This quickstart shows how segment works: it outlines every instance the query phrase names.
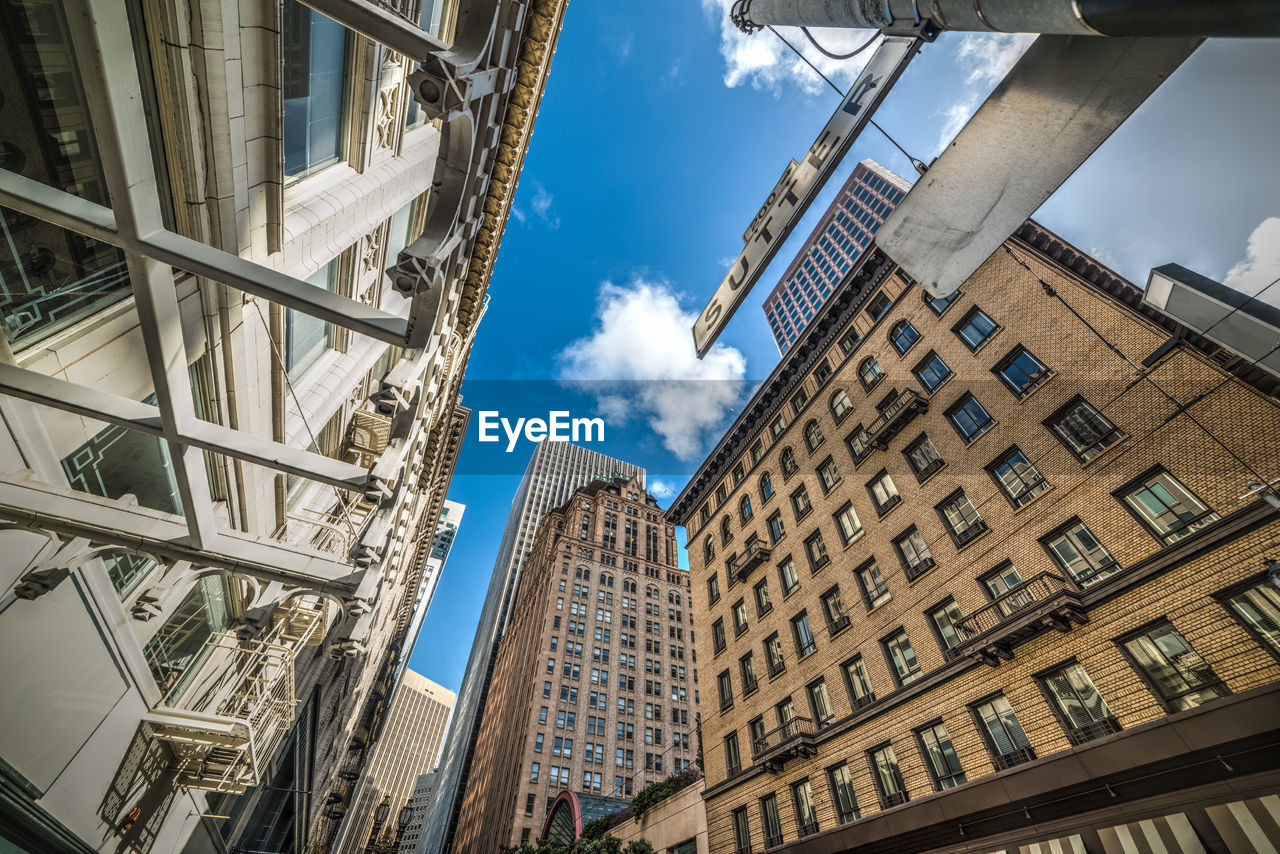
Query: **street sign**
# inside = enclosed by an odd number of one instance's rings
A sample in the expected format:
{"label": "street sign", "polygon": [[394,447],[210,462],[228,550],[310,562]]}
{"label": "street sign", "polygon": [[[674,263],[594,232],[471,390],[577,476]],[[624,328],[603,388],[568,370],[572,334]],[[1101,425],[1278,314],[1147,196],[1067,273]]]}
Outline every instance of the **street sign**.
{"label": "street sign", "polygon": [[791,160],[773,189],[743,234],[744,247],[692,328],[698,358],[704,357],[759,277],[867,124],[878,107],[920,47],[922,39],[886,35],[836,111],[801,161]]}

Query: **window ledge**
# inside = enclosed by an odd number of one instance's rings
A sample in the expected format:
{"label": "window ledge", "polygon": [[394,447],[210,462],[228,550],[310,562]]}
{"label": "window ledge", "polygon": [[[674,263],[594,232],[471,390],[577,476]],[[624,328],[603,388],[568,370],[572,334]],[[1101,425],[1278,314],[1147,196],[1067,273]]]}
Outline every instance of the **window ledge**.
{"label": "window ledge", "polygon": [[1122,433],[1119,439],[1087,461],[1080,463],[1082,469],[1093,465],[1099,460],[1108,457],[1113,450],[1123,445],[1130,438],[1129,434]]}
{"label": "window ledge", "polygon": [[1040,390],[1049,385],[1052,380],[1058,376],[1058,372],[1050,370],[1031,390],[1024,395],[1016,397],[1020,406],[1035,397]]}
{"label": "window ledge", "polygon": [[1053,493],[1055,488],[1053,484],[1049,484],[1048,488],[1031,499],[1031,500],[1020,506],[1012,508],[1013,513],[1017,514],[1030,507],[1036,505],[1039,500],[1045,496]]}
{"label": "window ledge", "polygon": [[[928,389],[921,381],[925,396],[931,399],[940,391],[950,383],[956,375],[955,371],[953,370],[932,389]],[[915,376],[914,371],[912,376]]]}
{"label": "window ledge", "polygon": [[962,435],[962,440],[966,449],[970,449],[985,437],[991,434],[1000,423],[998,419],[994,419],[976,436],[970,439],[965,440]]}

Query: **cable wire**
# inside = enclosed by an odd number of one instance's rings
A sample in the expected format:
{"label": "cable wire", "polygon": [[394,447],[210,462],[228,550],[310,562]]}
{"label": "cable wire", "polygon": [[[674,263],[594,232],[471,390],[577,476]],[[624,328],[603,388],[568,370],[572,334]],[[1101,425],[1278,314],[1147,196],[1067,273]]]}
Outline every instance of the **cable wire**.
{"label": "cable wire", "polygon": [[808,28],[802,25],[800,29],[814,48],[829,58],[836,60],[846,60],[856,56],[872,45],[881,34],[878,31],[873,33],[864,43],[850,52],[845,54],[836,54],[831,52],[818,43]]}

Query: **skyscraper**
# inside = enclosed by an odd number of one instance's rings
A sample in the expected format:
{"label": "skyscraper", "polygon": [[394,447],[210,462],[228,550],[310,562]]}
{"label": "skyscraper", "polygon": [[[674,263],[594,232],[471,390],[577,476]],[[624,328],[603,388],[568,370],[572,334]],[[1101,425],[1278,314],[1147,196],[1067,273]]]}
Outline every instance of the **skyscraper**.
{"label": "skyscraper", "polygon": [[452,545],[465,510],[465,505],[446,499],[438,520],[429,548],[425,553],[424,565],[404,645],[405,653],[398,664],[398,672],[402,673],[407,665],[444,569]]}
{"label": "skyscraper", "polygon": [[412,813],[397,854],[415,854],[433,794],[437,775],[435,770],[418,775],[409,803]]}
{"label": "skyscraper", "polygon": [[696,756],[696,697],[688,573],[678,566],[675,531],[654,499],[629,477],[593,481],[540,521],[516,600],[518,605],[498,646],[491,693],[481,721],[471,772],[464,792],[454,850],[485,853],[536,839],[553,801],[565,790],[585,804],[577,813],[620,811],[645,785],[690,768]]}
{"label": "skyscraper", "polygon": [[910,189],[911,183],[869,158],[860,161],[763,305],[770,329],[781,353],[785,353],[855,261],[861,252],[869,246],[874,235],[887,217]]}
{"label": "skyscraper", "polygon": [[389,804],[390,817],[384,827],[395,830],[397,813],[410,803],[415,785],[423,769],[433,767],[438,757],[450,715],[456,699],[454,693],[411,670],[407,670],[396,686],[388,714],[367,766],[356,788],[332,850],[336,854],[357,854],[364,850],[374,824],[374,814],[377,806],[385,801]]}
{"label": "skyscraper", "polygon": [[641,468],[568,443],[545,441],[536,446],[509,512],[441,761],[432,809],[418,850],[427,854],[450,850],[461,802],[458,796],[466,784],[479,723],[487,698],[498,643],[510,617],[523,565],[529,554],[538,522],[548,511],[563,504],[578,489],[598,476],[610,478],[616,474],[636,478],[636,485],[642,489],[646,472]]}

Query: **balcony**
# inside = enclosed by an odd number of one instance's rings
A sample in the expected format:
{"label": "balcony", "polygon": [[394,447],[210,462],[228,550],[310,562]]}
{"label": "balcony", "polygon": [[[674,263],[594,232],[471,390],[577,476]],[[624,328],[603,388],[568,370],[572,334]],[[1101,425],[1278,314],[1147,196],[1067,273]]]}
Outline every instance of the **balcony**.
{"label": "balcony", "polygon": [[759,540],[751,540],[746,545],[746,549],[742,555],[735,556],[731,563],[730,573],[739,581],[745,581],[753,570],[767,562],[771,555],[771,549]]}
{"label": "balcony", "polygon": [[[152,712],[142,717],[156,739],[167,744],[174,756],[177,785],[203,790],[238,794],[261,783],[263,771],[292,724],[296,702],[294,692],[293,648],[282,642],[284,632],[297,633],[299,628],[284,622],[269,634],[269,639],[241,643],[233,632],[211,635],[201,653],[203,662],[190,680],[177,682]],[[301,636],[310,637],[310,631],[303,630]]]}
{"label": "balcony", "polygon": [[961,619],[955,626],[962,640],[955,648],[956,654],[972,657],[994,667],[1004,660],[1012,659],[1015,646],[1049,629],[1067,633],[1077,624],[1084,624],[1088,618],[1081,604],[1080,594],[1060,576],[1052,572],[1044,572],[1000,596],[987,605]]}
{"label": "balcony", "polygon": [[927,411],[929,400],[913,390],[906,390],[881,411],[880,415],[867,426],[866,430],[868,445],[879,450],[887,450],[888,444],[914,417]]}
{"label": "balcony", "polygon": [[753,758],[755,763],[771,773],[779,773],[788,759],[799,757],[811,757],[816,755],[815,728],[813,723],[809,718],[797,717],[767,732],[761,737],[753,741]]}
{"label": "balcony", "polygon": [[1068,737],[1073,745],[1080,745],[1104,736],[1120,732],[1122,728],[1114,717],[1108,716],[1081,726],[1073,727],[1068,730]]}
{"label": "balcony", "polygon": [[897,791],[895,792],[881,794],[879,798],[881,809],[885,810],[907,803],[909,798],[905,791]]}
{"label": "balcony", "polygon": [[997,771],[1004,770],[1033,761],[1036,757],[1034,750],[1029,747],[1021,747],[995,757],[993,764]]}

